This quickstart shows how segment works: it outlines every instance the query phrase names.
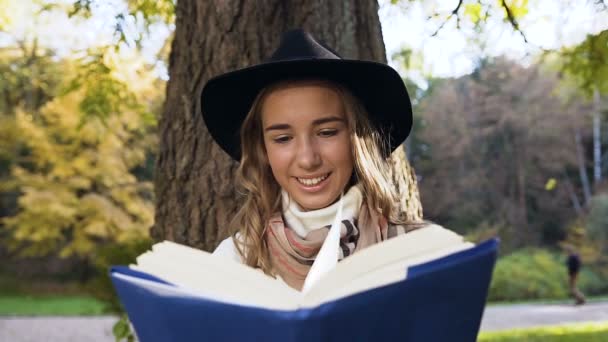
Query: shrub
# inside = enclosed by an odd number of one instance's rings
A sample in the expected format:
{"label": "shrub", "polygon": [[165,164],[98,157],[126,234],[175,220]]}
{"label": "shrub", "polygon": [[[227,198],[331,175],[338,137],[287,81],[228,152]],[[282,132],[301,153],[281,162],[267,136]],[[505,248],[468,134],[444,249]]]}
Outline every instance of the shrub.
{"label": "shrub", "polygon": [[99,248],[95,254],[93,261],[93,265],[95,270],[95,275],[87,285],[88,292],[95,297],[107,303],[109,312],[119,313],[123,311],[116,295],[109,276],[109,268],[113,265],[126,265],[134,263],[136,257],[151,248],[152,240],[145,238],[122,243],[113,243]]}
{"label": "shrub", "polygon": [[587,219],[587,228],[589,232],[590,237],[594,239],[604,241],[608,240],[608,194],[600,194],[593,197],[591,203],[591,209],[589,215]]}
{"label": "shrub", "polygon": [[[495,268],[489,294],[489,301],[512,301],[536,299],[568,299],[567,270],[565,264],[565,255],[558,253],[552,253],[548,250],[538,249],[522,249],[499,259]],[[587,295],[605,294],[608,290],[607,281],[603,274],[597,271],[595,265],[583,265],[579,280],[579,288]]]}
{"label": "shrub", "polygon": [[598,264],[583,266],[583,269],[581,271],[579,283],[579,288],[587,295],[604,295],[608,293],[608,274],[606,265],[599,263]]}
{"label": "shrub", "polygon": [[505,256],[499,260],[494,271],[493,280],[491,284],[489,299],[492,301],[501,301],[544,298],[567,298],[567,292],[566,286],[564,286],[565,278],[564,266],[555,260],[549,252],[542,250],[524,250]]}

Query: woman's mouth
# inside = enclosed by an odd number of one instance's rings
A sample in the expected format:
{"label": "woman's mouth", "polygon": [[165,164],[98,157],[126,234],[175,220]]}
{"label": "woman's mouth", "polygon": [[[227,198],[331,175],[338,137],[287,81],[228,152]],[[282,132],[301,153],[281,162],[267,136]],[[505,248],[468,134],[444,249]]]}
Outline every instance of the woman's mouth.
{"label": "woman's mouth", "polygon": [[321,176],[312,178],[304,178],[296,177],[297,181],[302,185],[306,187],[315,187],[321,184],[325,180],[328,178],[331,173],[328,173]]}

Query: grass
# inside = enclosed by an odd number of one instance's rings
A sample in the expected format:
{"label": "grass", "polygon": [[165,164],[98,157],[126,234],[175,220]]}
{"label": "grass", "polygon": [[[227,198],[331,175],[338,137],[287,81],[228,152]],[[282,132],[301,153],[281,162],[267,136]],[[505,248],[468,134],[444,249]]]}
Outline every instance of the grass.
{"label": "grass", "polygon": [[58,279],[38,277],[34,278],[21,279],[0,270],[0,316],[70,316],[99,315],[107,313],[106,304],[88,294],[81,283],[68,279]]}
{"label": "grass", "polygon": [[601,342],[608,341],[608,322],[600,323],[588,323],[563,325],[551,327],[546,327],[519,329],[495,332],[481,332],[478,337],[478,342],[565,342]]}
{"label": "grass", "polygon": [[11,295],[7,296],[0,296],[0,316],[63,316],[100,315],[106,313],[106,305],[102,302],[90,297],[84,296],[65,296],[61,295],[51,296],[34,296]]}

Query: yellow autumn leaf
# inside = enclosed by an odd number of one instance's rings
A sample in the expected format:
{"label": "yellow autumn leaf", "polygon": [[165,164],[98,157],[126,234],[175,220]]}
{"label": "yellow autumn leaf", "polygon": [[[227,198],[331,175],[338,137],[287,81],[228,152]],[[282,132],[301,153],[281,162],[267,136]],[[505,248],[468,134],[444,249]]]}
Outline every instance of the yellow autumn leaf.
{"label": "yellow autumn leaf", "polygon": [[91,188],[92,184],[93,183],[91,179],[82,176],[76,175],[66,180],[66,185],[70,187],[70,189],[75,190],[87,190]]}
{"label": "yellow autumn leaf", "polygon": [[475,24],[476,23],[481,19],[481,4],[479,3],[467,3],[469,4],[465,4],[464,14]]}
{"label": "yellow autumn leaf", "polygon": [[10,14],[16,12],[16,2],[8,0],[0,0],[0,31],[8,30],[6,29],[13,24],[13,18]]}
{"label": "yellow autumn leaf", "polygon": [[[519,19],[526,15],[528,12],[528,0],[506,0],[505,3],[508,7],[512,15],[515,19]],[[502,7],[503,5],[503,1],[499,0],[498,0],[498,4]],[[506,12],[505,10],[505,14],[506,16]]]}
{"label": "yellow autumn leaf", "polygon": [[545,189],[545,190],[550,191],[554,190],[557,185],[557,182],[555,178],[551,178],[546,182]]}
{"label": "yellow autumn leaf", "polygon": [[109,234],[108,228],[106,223],[101,221],[93,221],[88,224],[82,228],[85,233],[90,236],[102,237],[103,238],[107,237]]}

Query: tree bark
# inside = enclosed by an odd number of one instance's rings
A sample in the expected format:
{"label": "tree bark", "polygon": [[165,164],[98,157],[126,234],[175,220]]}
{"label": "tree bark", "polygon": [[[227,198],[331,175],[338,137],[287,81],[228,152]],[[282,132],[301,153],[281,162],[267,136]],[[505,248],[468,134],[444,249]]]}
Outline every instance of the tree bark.
{"label": "tree bark", "polygon": [[[211,251],[227,233],[227,224],[238,208],[240,200],[233,181],[237,165],[212,140],[205,127],[200,114],[199,96],[203,85],[209,78],[231,70],[258,63],[268,56],[277,46],[282,33],[289,29],[302,27],[337,50],[343,57],[387,62],[378,14],[378,3],[374,0],[332,1],[313,0],[309,1],[279,0],[248,1],[244,0],[179,0],[176,6],[176,28],[169,61],[169,79],[163,113],[159,123],[160,144],[155,174],[156,204],[155,224],[150,231],[155,240],[167,239]],[[401,203],[405,216],[410,219],[421,219],[422,212],[415,177],[401,148],[394,158],[392,178],[402,194]]]}
{"label": "tree bark", "polygon": [[593,99],[593,138],[594,172],[594,184],[596,188],[601,182],[602,178],[601,174],[602,166],[601,154],[602,156],[601,147],[601,116],[600,95],[599,90],[597,85],[594,90]]}
{"label": "tree bark", "polygon": [[577,216],[582,216],[584,213],[579,199],[574,189],[574,187],[570,179],[567,174],[567,173],[564,172],[564,178],[566,186],[567,191]]}
{"label": "tree bark", "polygon": [[580,178],[583,189],[584,201],[585,206],[587,207],[590,205],[591,197],[591,191],[586,169],[586,163],[584,153],[584,149],[581,136],[580,129],[576,127],[575,134],[575,145],[577,153],[577,158]]}

